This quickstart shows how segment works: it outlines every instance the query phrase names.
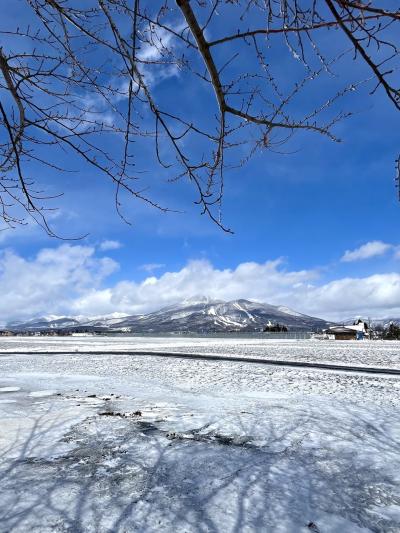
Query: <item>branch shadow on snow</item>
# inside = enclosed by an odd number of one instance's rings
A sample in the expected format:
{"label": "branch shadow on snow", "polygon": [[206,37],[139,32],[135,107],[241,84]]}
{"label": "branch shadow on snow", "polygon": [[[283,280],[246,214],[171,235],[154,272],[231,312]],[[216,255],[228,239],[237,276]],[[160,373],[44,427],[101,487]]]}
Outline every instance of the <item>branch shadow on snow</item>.
{"label": "branch shadow on snow", "polygon": [[399,521],[376,511],[379,507],[400,505],[400,499],[394,496],[396,484],[395,471],[383,470],[381,464],[399,461],[399,442],[391,437],[386,426],[373,421],[373,414],[366,410],[357,414],[338,412],[337,417],[325,417],[309,408],[298,407],[295,418],[287,420],[282,405],[271,405],[274,416],[265,413],[262,431],[260,418],[247,413],[232,413],[228,433],[224,431],[223,425],[209,424],[183,432],[173,431],[160,421],[147,422],[139,417],[103,416],[97,415],[77,424],[56,442],[49,442],[62,427],[56,419],[49,422],[48,412],[37,418],[25,434],[17,432],[14,441],[1,451],[0,486],[0,531],[63,531],[78,532],[167,531],[214,532],[268,531],[297,532],[302,531],[339,532],[354,531],[363,527],[375,532],[399,531]]}

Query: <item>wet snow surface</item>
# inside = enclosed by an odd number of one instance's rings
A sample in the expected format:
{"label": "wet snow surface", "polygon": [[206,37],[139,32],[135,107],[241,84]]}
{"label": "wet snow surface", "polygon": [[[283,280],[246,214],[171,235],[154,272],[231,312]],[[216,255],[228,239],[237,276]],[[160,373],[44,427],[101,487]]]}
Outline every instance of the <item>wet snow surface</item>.
{"label": "wet snow surface", "polygon": [[[232,340],[225,339],[87,338],[56,339],[0,339],[0,532],[129,532],[133,531],[226,532],[400,532],[400,377],[310,369],[273,367],[251,363],[195,360],[134,355],[134,349],[264,356],[268,358],[353,364],[400,368],[400,342],[355,342]],[[107,350],[125,350],[125,354],[107,354]],[[36,355],[33,351],[55,351],[49,355]],[[100,354],[80,353],[76,351],[104,351]],[[69,355],[55,353],[70,350]]]}

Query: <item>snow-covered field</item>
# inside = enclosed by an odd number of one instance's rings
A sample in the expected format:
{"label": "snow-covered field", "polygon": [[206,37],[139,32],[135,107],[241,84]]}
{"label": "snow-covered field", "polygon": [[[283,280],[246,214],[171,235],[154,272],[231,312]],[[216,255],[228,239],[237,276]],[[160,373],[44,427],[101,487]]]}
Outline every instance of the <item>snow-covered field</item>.
{"label": "snow-covered field", "polygon": [[[269,359],[298,360],[400,368],[400,342],[375,342],[273,341],[242,339],[136,338],[12,338],[0,340],[0,532],[128,532],[132,531],[233,532],[399,532],[400,524],[400,377],[297,368],[293,369],[233,361],[210,361],[135,355],[134,350],[264,356]],[[44,356],[33,351],[55,352]],[[125,351],[115,356],[106,351]]]}
{"label": "snow-covered field", "polygon": [[265,357],[271,359],[340,364],[359,366],[379,366],[400,369],[400,342],[390,341],[364,341],[360,342],[328,341],[267,340],[258,338],[248,338],[177,337],[150,337],[146,336],[138,337],[109,337],[88,336],[84,337],[20,337],[0,338],[0,352],[49,351],[93,352],[122,351],[131,353],[136,351],[169,352],[203,354],[217,354],[227,356]]}

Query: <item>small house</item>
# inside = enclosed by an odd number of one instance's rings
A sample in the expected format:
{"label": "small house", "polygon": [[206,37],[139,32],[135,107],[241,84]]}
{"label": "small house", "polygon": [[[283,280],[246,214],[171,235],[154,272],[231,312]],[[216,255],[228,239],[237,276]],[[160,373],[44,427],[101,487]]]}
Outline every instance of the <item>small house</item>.
{"label": "small house", "polygon": [[354,325],[348,325],[347,327],[352,330],[356,331],[356,339],[358,340],[362,340],[365,338],[370,336],[370,329],[368,323],[361,319],[357,319],[353,324]]}
{"label": "small house", "polygon": [[370,329],[368,325],[365,321],[361,319],[357,319],[352,325],[347,325],[333,326],[326,330],[324,330],[325,335],[336,340],[362,340],[366,338],[370,337]]}
{"label": "small house", "polygon": [[336,340],[356,340],[357,336],[357,331],[346,326],[333,326],[323,332],[330,338],[334,338]]}

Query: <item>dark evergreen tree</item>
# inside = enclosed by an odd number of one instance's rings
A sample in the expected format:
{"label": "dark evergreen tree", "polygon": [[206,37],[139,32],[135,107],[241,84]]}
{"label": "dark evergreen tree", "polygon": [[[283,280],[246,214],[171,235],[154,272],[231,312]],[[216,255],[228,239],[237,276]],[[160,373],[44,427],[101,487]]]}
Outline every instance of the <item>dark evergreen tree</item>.
{"label": "dark evergreen tree", "polygon": [[386,331],[384,338],[392,340],[400,340],[400,326],[397,325],[393,323],[390,323],[389,327]]}

